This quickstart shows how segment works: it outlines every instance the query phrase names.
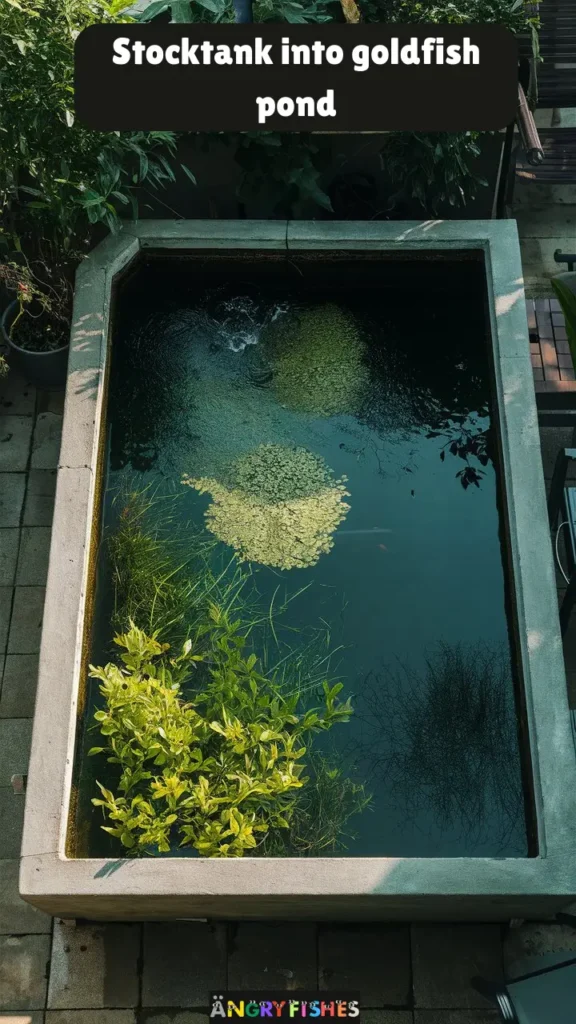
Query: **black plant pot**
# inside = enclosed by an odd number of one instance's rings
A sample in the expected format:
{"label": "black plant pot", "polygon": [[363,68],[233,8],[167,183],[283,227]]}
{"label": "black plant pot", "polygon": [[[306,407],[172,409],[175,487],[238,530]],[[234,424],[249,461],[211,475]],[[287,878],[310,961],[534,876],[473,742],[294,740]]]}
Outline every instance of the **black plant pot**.
{"label": "black plant pot", "polygon": [[9,363],[32,383],[41,388],[58,390],[63,388],[66,382],[69,346],[68,344],[52,351],[39,352],[22,348],[9,336],[10,328],[18,310],[19,304],[15,299],[4,311],[0,324],[3,337],[9,349]]}

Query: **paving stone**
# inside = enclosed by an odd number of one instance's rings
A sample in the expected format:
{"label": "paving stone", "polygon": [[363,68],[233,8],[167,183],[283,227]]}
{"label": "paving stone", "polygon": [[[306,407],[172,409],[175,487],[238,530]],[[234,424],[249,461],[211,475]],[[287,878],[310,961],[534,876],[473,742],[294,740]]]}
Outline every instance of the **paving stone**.
{"label": "paving stone", "polygon": [[31,468],[48,470],[56,468],[59,458],[62,428],[62,416],[52,412],[44,412],[37,417],[32,444]]}
{"label": "paving stone", "polygon": [[8,636],[12,603],[13,591],[12,587],[0,587],[0,651],[5,648]]}
{"label": "paving stone", "polygon": [[0,415],[0,472],[16,472],[27,470],[33,422],[32,417]]}
{"label": "paving stone", "polygon": [[0,694],[0,718],[33,718],[34,711],[38,672],[38,655],[19,654],[6,656]]}
{"label": "paving stone", "polygon": [[135,1011],[130,1009],[82,1009],[78,1010],[50,1010],[45,1013],[45,1024],[135,1024]]}
{"label": "paving stone", "polygon": [[0,473],[0,527],[19,527],[26,485],[26,478],[25,473]]}
{"label": "paving stone", "polygon": [[226,931],[224,925],[210,925],[199,922],[176,922],[172,923],[148,923],[144,925],[144,957],[142,999],[143,1005],[150,1007],[176,1007],[180,1009],[208,1006],[210,992],[226,985]]}
{"label": "paving stone", "polygon": [[0,413],[16,415],[33,415],[35,408],[36,389],[28,380],[15,370],[11,369],[9,373],[2,381],[0,388]]}
{"label": "paving stone", "polygon": [[317,982],[316,926],[312,924],[256,923],[247,923],[234,926],[228,960],[228,988],[235,991],[315,989]]}
{"label": "paving stone", "polygon": [[4,1014],[0,1011],[0,1024],[43,1024],[44,1020],[44,1013],[41,1011],[32,1011],[28,1012],[22,1013],[17,1012]]}
{"label": "paving stone", "polygon": [[19,937],[9,936],[0,936],[0,1007],[4,1010],[39,1010],[44,1008],[46,993],[46,973],[50,947],[50,937],[46,935],[27,935]]}
{"label": "paving stone", "polygon": [[19,860],[0,860],[0,934],[17,934],[50,933],[52,924],[52,918],[33,907],[20,898],[18,890]]}
{"label": "paving stone", "polygon": [[23,586],[44,586],[47,578],[51,531],[51,527],[24,527],[21,531],[21,537],[16,575],[16,584]]}
{"label": "paving stone", "polygon": [[78,925],[74,928],[56,919],[54,926],[54,933],[47,1008],[52,1009],[82,1009],[127,1008],[134,1007],[138,1001],[138,983],[137,964],[140,946],[140,926],[135,924]]}
{"label": "paving stone", "polygon": [[526,974],[576,957],[576,930],[568,925],[544,922],[524,922],[520,927],[509,929],[504,944],[504,968],[506,977],[510,980]]}
{"label": "paving stone", "polygon": [[414,1024],[498,1024],[502,1019],[497,1010],[488,1010],[416,1010],[414,1017]]}
{"label": "paving stone", "polygon": [[359,991],[363,1006],[371,1007],[386,1006],[408,1006],[410,997],[410,939],[408,925],[385,925],[353,926],[343,925],[320,927],[319,941],[320,987],[326,991],[334,987],[344,990]]}
{"label": "paving stone", "polygon": [[470,983],[471,977],[482,976],[496,983],[502,979],[502,943],[500,926],[490,924],[465,924],[456,923],[444,925],[412,925],[412,945],[413,979],[415,1006],[419,1008],[485,1008],[490,1004],[473,989]]}
{"label": "paving stone", "polygon": [[413,1016],[412,1011],[406,1010],[394,1010],[374,1009],[372,1010],[362,1010],[360,1018],[363,1024],[413,1024]]}
{"label": "paving stone", "polygon": [[0,530],[0,586],[12,586],[14,582],[19,545],[20,531],[18,528],[4,528]]}
{"label": "paving stone", "polygon": [[171,1012],[167,1013],[160,1010],[148,1010],[144,1009],[139,1015],[140,1024],[210,1024],[209,1014],[192,1011]]}
{"label": "paving stone", "polygon": [[30,719],[25,718],[21,719],[6,719],[0,720],[0,787],[10,787],[12,774],[27,774],[31,741],[32,723]]}
{"label": "paving stone", "polygon": [[14,859],[19,857],[22,837],[25,800],[23,794],[15,794],[11,787],[1,787],[0,792],[0,859]]}
{"label": "paving stone", "polygon": [[24,505],[23,526],[50,526],[53,518],[56,480],[56,470],[31,470],[28,476]]}
{"label": "paving stone", "polygon": [[16,587],[14,597],[13,609],[8,642],[8,653],[15,654],[34,654],[39,652],[44,604],[45,587]]}
{"label": "paving stone", "polygon": [[43,391],[38,393],[38,399],[36,408],[38,413],[51,412],[62,415],[64,410],[65,398],[65,389],[63,388],[59,391]]}

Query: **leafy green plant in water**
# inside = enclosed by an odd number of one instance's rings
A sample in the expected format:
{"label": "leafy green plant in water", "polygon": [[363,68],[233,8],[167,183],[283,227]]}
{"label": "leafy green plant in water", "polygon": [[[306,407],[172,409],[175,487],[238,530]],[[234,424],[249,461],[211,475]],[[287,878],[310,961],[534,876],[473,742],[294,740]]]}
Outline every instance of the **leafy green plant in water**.
{"label": "leafy green plant in water", "polygon": [[[193,847],[202,856],[242,856],[283,830],[290,830],[299,791],[309,784],[304,758],[312,735],[349,720],[352,705],[338,700],[342,685],[324,682],[322,707],[299,709],[299,694],[285,695],[272,678],[261,674],[256,655],[248,652],[240,621],[232,621],[223,609],[212,604],[208,620],[184,646],[180,657],[169,658],[167,646],[132,625],[126,634],[116,636],[123,666],[111,662],[102,668],[91,667],[92,677],[99,679],[106,706],[94,714],[107,745],[91,748],[90,755],[106,752],[109,761],[121,768],[116,794],[99,783],[101,795],[92,802],[103,809],[110,823],[103,826],[129,853],[168,852],[174,839]],[[182,683],[200,663],[207,674],[187,702],[182,695]],[[200,637],[206,653],[198,653]]]}
{"label": "leafy green plant in water", "polygon": [[343,499],[349,495],[343,478],[336,480],[322,459],[304,448],[276,445],[261,445],[252,452],[242,457],[229,467],[222,480],[184,476],[182,482],[202,494],[209,493],[212,500],[205,515],[207,527],[217,538],[233,548],[240,559],[283,569],[300,568],[314,565],[323,553],[329,552],[333,545],[333,533],[351,508]]}
{"label": "leafy green plant in water", "polygon": [[365,361],[365,345],[352,316],[333,303],[326,303],[302,312],[297,319],[271,326],[267,334],[266,341],[273,370],[273,387],[278,400],[289,409],[324,416],[356,412],[369,384],[369,371]]}
{"label": "leafy green plant in water", "polygon": [[347,849],[347,841],[356,837],[349,823],[353,817],[370,807],[371,799],[363,785],[346,776],[338,759],[311,749],[306,770],[310,772],[310,783],[302,789],[295,803],[288,830],[274,833],[264,840],[263,853],[268,856],[294,855],[315,855]]}

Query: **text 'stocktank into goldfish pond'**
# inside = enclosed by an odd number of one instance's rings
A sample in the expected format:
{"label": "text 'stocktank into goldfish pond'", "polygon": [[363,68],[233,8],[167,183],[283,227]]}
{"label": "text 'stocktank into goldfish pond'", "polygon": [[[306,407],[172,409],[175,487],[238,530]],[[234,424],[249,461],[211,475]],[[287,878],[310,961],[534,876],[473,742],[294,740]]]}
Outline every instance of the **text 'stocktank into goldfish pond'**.
{"label": "text 'stocktank into goldfish pond'", "polygon": [[502,918],[549,915],[576,897],[576,767],[566,695],[517,235],[514,222],[360,223],[150,221],[126,230],[97,247],[78,272],[63,438],[45,612],[21,873],[21,895],[53,914],[94,918],[183,917]]}

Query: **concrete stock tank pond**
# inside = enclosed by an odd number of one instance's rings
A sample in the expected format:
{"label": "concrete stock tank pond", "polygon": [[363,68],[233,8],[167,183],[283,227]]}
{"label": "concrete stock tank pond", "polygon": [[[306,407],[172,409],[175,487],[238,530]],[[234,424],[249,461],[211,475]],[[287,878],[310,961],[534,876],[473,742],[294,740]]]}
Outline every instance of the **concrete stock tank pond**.
{"label": "concrete stock tank pond", "polygon": [[95,918],[168,917],[503,918],[550,914],[576,897],[575,820],[576,765],[568,712],[516,227],[512,222],[345,223],[146,222],[105,241],[81,266],[78,277],[21,867],[21,895],[54,914]]}

